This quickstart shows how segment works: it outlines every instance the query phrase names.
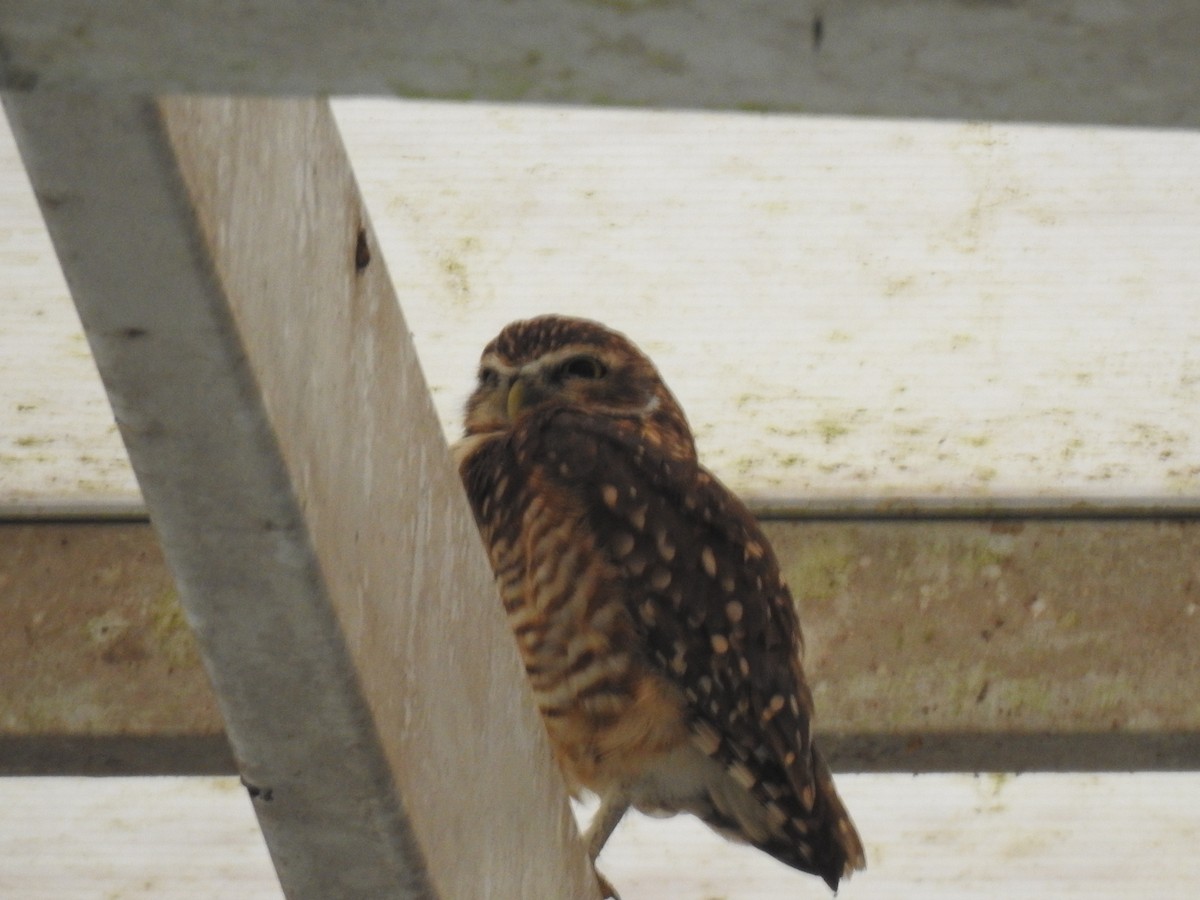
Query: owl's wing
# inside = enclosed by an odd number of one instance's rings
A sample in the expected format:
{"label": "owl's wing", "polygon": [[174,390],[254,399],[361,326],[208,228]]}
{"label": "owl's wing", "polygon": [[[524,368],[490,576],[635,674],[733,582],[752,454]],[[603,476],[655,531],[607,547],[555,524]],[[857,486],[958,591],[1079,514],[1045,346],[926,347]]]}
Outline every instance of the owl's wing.
{"label": "owl's wing", "polygon": [[647,662],[681,690],[690,705],[694,742],[778,816],[793,842],[762,847],[791,865],[821,874],[831,881],[862,864],[862,847],[811,739],[812,699],[801,669],[802,637],[793,601],[771,547],[748,509],[690,455],[676,456],[645,438],[636,422],[558,410],[526,432],[527,439],[540,445],[530,456],[547,461],[544,475],[575,492],[589,515],[595,537],[624,575],[625,602],[647,650]]}

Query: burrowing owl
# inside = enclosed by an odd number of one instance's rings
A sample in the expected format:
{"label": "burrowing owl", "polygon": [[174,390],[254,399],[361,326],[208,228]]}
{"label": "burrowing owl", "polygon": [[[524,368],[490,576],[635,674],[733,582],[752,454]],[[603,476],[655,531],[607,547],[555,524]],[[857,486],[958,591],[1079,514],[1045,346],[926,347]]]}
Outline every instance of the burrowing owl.
{"label": "burrowing owl", "polygon": [[654,814],[693,813],[723,835],[754,845],[794,868],[821,876],[830,887],[866,864],[862,844],[811,737],[812,701],[801,667],[802,637],[794,605],[771,546],[744,505],[699,463],[685,414],[649,359],[626,337],[589,320],[548,316],[509,324],[484,350],[456,457],[557,760],[572,791],[587,789],[601,796],[601,806],[585,837],[593,861],[629,806]]}

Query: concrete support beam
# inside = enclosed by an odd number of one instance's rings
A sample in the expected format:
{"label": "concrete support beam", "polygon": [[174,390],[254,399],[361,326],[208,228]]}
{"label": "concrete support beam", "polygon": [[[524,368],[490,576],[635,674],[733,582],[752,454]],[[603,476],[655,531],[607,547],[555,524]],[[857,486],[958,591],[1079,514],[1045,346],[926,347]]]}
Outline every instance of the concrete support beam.
{"label": "concrete support beam", "polygon": [[221,774],[236,771],[217,704],[156,537],[145,521],[138,523],[0,525],[0,745],[0,774],[72,773]]}
{"label": "concrete support beam", "polygon": [[[1197,520],[769,521],[765,523],[801,608],[821,735],[836,771],[1005,771],[1200,770],[1200,705],[1190,689],[1200,662],[1200,526]],[[0,527],[0,572],[12,573],[2,589],[10,601],[0,607],[0,683],[20,686],[0,702],[0,773],[229,772],[220,741],[220,725],[181,621],[171,615],[170,583],[147,525],[15,524]]]}
{"label": "concrete support beam", "polygon": [[312,100],[151,99],[40,93],[7,95],[5,104],[166,557],[214,687],[241,775],[249,789],[285,893],[290,897],[587,897],[596,891],[493,588],[492,579],[327,104]]}

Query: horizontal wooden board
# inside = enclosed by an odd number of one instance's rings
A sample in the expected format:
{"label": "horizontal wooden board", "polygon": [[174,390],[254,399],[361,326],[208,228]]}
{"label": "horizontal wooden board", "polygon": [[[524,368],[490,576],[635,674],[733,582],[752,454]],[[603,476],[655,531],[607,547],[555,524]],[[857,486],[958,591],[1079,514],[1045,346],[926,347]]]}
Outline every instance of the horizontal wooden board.
{"label": "horizontal wooden board", "polygon": [[712,107],[894,116],[938,116],[1170,126],[1200,124],[1195,88],[1200,72],[1195,46],[1200,10],[1180,0],[1046,0],[1034,4],[940,0],[757,0],[735,4],[720,0],[580,0],[566,4],[557,0],[409,0],[399,3],[246,0],[200,3],[189,0],[109,0],[99,9],[91,0],[10,0],[0,7],[0,88],[219,93],[370,94],[632,105]]}
{"label": "horizontal wooden board", "polygon": [[[1200,774],[1110,775],[923,775],[841,775],[837,782],[865,839],[869,866],[842,885],[838,900],[888,900],[1022,897],[1034,900],[1124,900],[1138,895],[1173,900],[1193,897],[1200,878],[1200,818],[1194,800],[1200,792]],[[266,900],[282,898],[244,792],[233,778],[0,779],[0,895],[32,900],[89,900],[118,896],[127,900],[192,900],[230,896]],[[626,900],[766,900],[827,899],[830,893],[819,881],[786,868],[753,849],[725,842],[692,818],[650,819],[631,814],[618,828],[599,862]]]}
{"label": "horizontal wooden board", "polygon": [[[1179,685],[1194,684],[1200,653],[1200,522],[1140,521],[766,522],[799,606],[807,640],[807,664],[818,709],[817,732],[836,768],[854,771],[908,771],[1200,769],[1200,698]],[[230,772],[231,759],[220,737],[221,725],[153,537],[146,525],[0,525],[0,682],[14,687],[0,694],[0,773]]]}
{"label": "horizontal wooden board", "polygon": [[[1200,306],[1193,302],[1200,275],[1200,134],[802,118],[353,101],[336,105],[340,122],[445,429],[455,435],[480,348],[507,320],[548,311],[596,316],[629,333],[651,353],[688,411],[707,463],[760,510],[791,513],[1126,512],[1200,509]],[[138,506],[136,490],[14,150],[0,135],[0,310],[0,514],[129,511]]]}

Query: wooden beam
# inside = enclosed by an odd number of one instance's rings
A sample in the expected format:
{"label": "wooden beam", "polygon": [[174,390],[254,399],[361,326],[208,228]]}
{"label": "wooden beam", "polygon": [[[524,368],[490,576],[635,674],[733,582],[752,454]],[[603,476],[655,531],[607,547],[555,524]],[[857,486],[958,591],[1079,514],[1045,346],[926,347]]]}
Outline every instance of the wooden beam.
{"label": "wooden beam", "polygon": [[[818,733],[836,771],[1093,771],[1200,769],[1200,708],[1192,692],[1179,690],[1200,667],[1200,520],[1071,521],[1006,519],[977,521],[765,521],[800,607],[818,712]],[[0,774],[215,772],[231,770],[220,742],[220,725],[181,621],[169,614],[173,597],[153,535],[145,524],[75,524],[0,525],[0,572],[9,573],[0,614],[0,682],[18,687],[0,698]]]}
{"label": "wooden beam", "polygon": [[1186,2],[1115,0],[1107,2],[967,3],[950,0],[763,0],[732,5],[725,0],[661,3],[633,0],[563,3],[558,0],[408,0],[402,3],[242,0],[217,4],[192,0],[109,0],[100,7],[90,0],[10,0],[0,7],[0,86],[12,90],[57,89],[149,92],[179,91],[416,96],[628,105],[689,106],[883,116],[918,116],[1189,127],[1200,126],[1200,57],[1195,52],[1200,10]]}
{"label": "wooden beam", "polygon": [[218,697],[236,757],[287,896],[467,897],[487,883],[495,896],[588,897],[596,890],[499,607],[486,562],[326,102],[123,98],[38,93],[7,95],[5,104],[146,500]]}

